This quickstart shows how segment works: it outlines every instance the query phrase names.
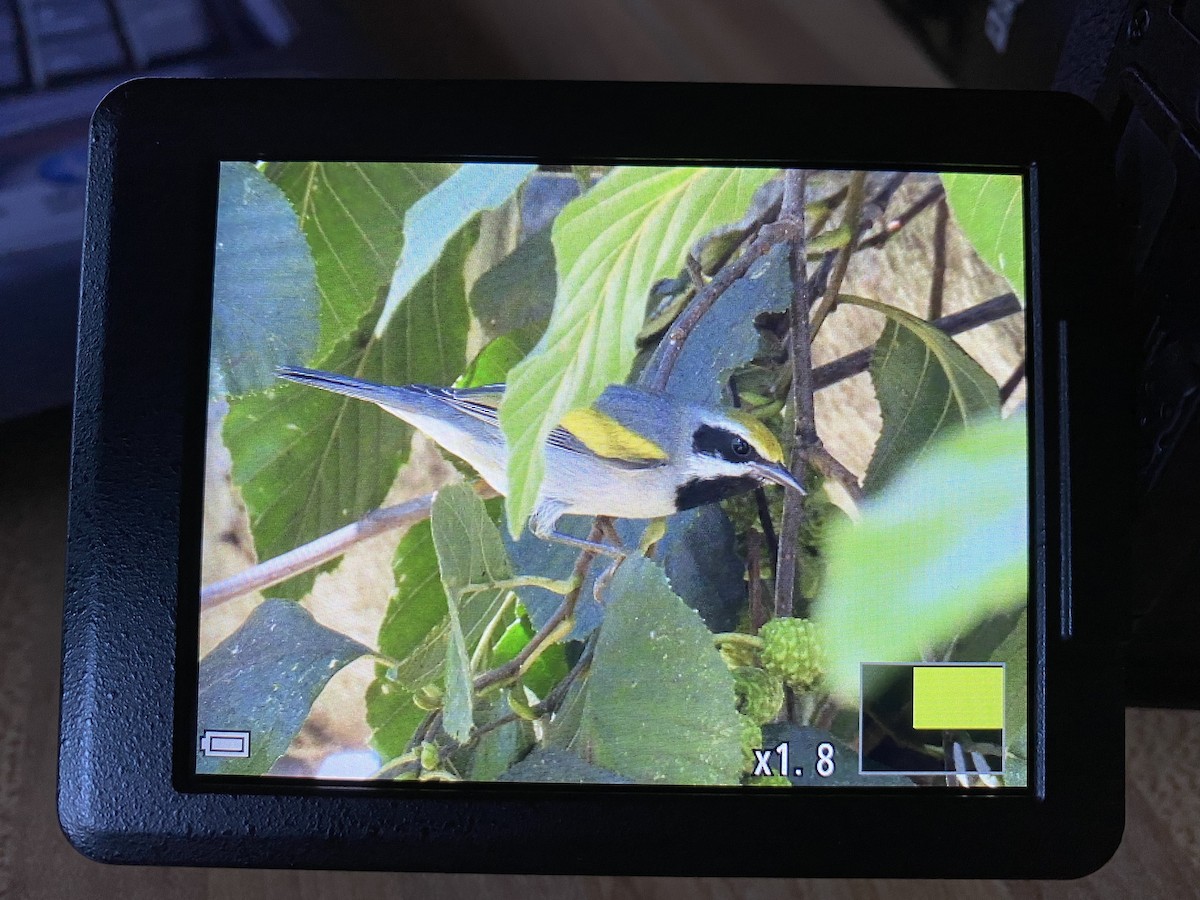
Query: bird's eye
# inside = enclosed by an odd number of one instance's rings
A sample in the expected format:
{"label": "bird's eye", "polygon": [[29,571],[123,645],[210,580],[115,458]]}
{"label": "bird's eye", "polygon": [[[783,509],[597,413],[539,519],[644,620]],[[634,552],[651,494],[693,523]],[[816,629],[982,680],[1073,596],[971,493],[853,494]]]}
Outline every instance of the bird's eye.
{"label": "bird's eye", "polygon": [[735,437],[731,445],[733,452],[740,457],[746,457],[750,455],[751,447],[747,441],[739,437]]}

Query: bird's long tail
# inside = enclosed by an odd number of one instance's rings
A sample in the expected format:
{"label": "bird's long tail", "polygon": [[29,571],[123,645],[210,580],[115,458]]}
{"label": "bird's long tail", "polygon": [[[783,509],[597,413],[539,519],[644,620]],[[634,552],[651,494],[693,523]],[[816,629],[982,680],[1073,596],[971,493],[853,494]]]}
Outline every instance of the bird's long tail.
{"label": "bird's long tail", "polygon": [[330,372],[292,366],[279,366],[276,370],[277,376],[286,380],[319,388],[335,393],[375,403],[390,403],[394,406],[397,398],[397,388],[377,384]]}

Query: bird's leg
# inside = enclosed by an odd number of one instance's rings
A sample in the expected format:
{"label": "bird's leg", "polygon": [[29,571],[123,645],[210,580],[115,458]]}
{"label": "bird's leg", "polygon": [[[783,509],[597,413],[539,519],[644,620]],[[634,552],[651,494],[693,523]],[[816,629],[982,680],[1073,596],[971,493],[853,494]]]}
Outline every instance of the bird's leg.
{"label": "bird's leg", "polygon": [[607,556],[621,561],[626,557],[627,553],[623,548],[615,547],[599,542],[576,537],[564,534],[553,529],[553,525],[536,520],[531,520],[531,528],[537,537],[549,541]]}
{"label": "bird's leg", "polygon": [[613,519],[608,516],[597,516],[595,521],[599,527],[602,534],[612,545],[619,548],[623,547],[623,542],[619,534],[616,529]]}

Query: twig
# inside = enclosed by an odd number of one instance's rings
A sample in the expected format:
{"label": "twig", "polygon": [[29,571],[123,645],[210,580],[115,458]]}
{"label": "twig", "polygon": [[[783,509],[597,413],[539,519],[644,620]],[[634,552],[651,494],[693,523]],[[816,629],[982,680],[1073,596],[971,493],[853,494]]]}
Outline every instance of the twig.
{"label": "twig", "polygon": [[759,520],[771,559],[772,571],[777,567],[778,537],[771,516],[770,508],[765,491],[762,487],[757,487],[754,492]]}
{"label": "twig", "polygon": [[684,311],[676,320],[663,338],[643,373],[641,383],[652,390],[664,391],[687,338],[720,296],[747,272],[753,263],[767,254],[777,243],[794,238],[797,225],[781,220],[762,226],[754,240],[749,244],[738,259],[723,268],[698,292]]}
{"label": "twig", "polygon": [[[809,319],[811,302],[806,268],[806,232],[804,222],[805,171],[789,170],[785,173],[784,193],[779,222],[791,221],[797,224],[792,241],[791,260],[793,295],[790,311],[789,345],[792,374],[791,401],[795,419],[795,441],[790,458],[790,471],[802,480],[809,449],[816,443]],[[804,515],[802,499],[798,493],[789,490],[785,496],[783,513],[780,525],[775,581],[775,616],[789,616],[793,613],[797,542]]]}
{"label": "twig", "polygon": [[825,477],[831,477],[838,481],[856,503],[862,502],[865,495],[857,476],[826,449],[823,444],[818,444],[811,449],[809,460]]}
{"label": "twig", "polygon": [[[474,679],[473,686],[477,693],[487,688],[510,680],[518,676],[527,662],[543,650],[543,645],[556,641],[563,636],[560,627],[565,625],[574,612],[588,568],[596,555],[596,550],[583,550],[576,561],[571,577],[575,586],[552,615],[516,656],[504,664],[481,674]],[[594,542],[599,540],[602,535],[602,525],[595,521],[587,539]]]}
{"label": "twig", "polygon": [[[1021,312],[1021,306],[1015,295],[1008,293],[988,300],[962,311],[942,317],[931,324],[950,335],[955,335]],[[813,373],[814,389],[819,390],[866,371],[869,367],[874,350],[872,345],[816,368]]]}
{"label": "twig", "polygon": [[763,601],[763,587],[761,579],[761,558],[763,543],[762,535],[755,529],[751,528],[746,532],[747,570],[749,597],[749,607],[751,630],[755,635],[767,619],[766,608]]}
{"label": "twig", "polygon": [[943,303],[945,279],[947,262],[946,258],[947,246],[947,225],[950,211],[943,197],[937,205],[934,233],[934,256],[930,290],[928,320],[935,320],[943,316]]}
{"label": "twig", "polygon": [[[355,544],[393,529],[409,526],[429,516],[434,494],[430,493],[393,506],[374,510],[355,522],[223,580],[201,588],[201,609],[210,609],[241,595],[277,584],[341,555]],[[473,487],[485,500],[499,495],[485,482],[478,481]]]}
{"label": "twig", "polygon": [[835,307],[840,289],[851,258],[856,250],[864,225],[860,220],[864,198],[866,172],[856,171],[850,177],[847,202],[842,221],[850,233],[845,245],[837,252],[831,273],[822,298],[813,311],[809,328],[810,340],[818,333],[826,317]]}
{"label": "twig", "polygon": [[928,208],[944,196],[944,188],[940,183],[931,188],[907,209],[895,218],[885,223],[879,231],[863,239],[860,243],[860,248],[875,248],[883,245],[921,212]]}
{"label": "twig", "polygon": [[1026,363],[1023,358],[1000,389],[999,397],[1002,404],[1007,401],[1025,376],[1026,370]]}

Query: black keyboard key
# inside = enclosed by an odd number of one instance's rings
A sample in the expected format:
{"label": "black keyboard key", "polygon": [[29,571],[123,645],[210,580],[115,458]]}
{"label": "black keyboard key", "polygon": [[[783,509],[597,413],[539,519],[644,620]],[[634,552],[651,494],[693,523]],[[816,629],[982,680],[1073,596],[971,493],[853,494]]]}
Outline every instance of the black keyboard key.
{"label": "black keyboard key", "polygon": [[216,37],[201,4],[195,0],[114,0],[114,5],[132,52],[143,66],[159,60],[196,54],[209,48],[215,43]]}
{"label": "black keyboard key", "polygon": [[112,27],[111,17],[103,0],[25,0],[28,24],[35,40],[48,37],[83,32],[101,31]]}
{"label": "black keyboard key", "polygon": [[124,51],[115,31],[109,29],[89,32],[80,32],[55,36],[39,41],[37,46],[44,78],[51,82],[83,75],[115,70],[128,67]]}

